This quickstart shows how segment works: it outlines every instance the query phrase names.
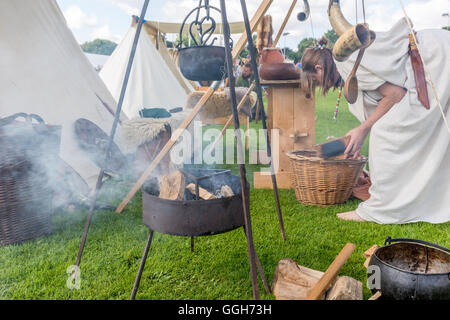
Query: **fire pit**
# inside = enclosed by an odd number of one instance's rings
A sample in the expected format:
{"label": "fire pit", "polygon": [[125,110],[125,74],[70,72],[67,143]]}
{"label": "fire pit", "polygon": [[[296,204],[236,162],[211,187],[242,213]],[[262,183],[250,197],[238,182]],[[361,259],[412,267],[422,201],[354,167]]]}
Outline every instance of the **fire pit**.
{"label": "fire pit", "polygon": [[216,170],[192,169],[188,171],[184,170],[187,182],[196,182],[195,180],[199,178],[204,178],[197,182],[199,186],[210,191],[218,190],[221,186],[228,185],[233,191],[235,196],[208,200],[170,200],[159,198],[155,193],[155,188],[149,185],[144,185],[142,196],[143,202],[143,222],[151,230],[165,234],[180,236],[202,236],[219,234],[233,230],[244,225],[241,190],[239,177],[231,175],[230,171]]}
{"label": "fire pit", "polygon": [[[245,233],[245,224],[240,178],[232,175],[229,170],[217,170],[192,169],[188,170],[181,170],[186,179],[186,184],[195,183],[195,195],[186,190],[184,200],[167,200],[159,197],[159,184],[150,178],[142,187],[143,211],[143,223],[148,227],[150,231],[130,299],[135,299],[154,232],[177,236],[184,236],[191,237],[191,251],[193,251],[193,237],[214,235],[224,233],[242,227]],[[216,195],[224,186],[229,187],[234,195],[230,196],[223,196],[219,198],[207,200],[202,200],[199,195],[199,189],[202,188]],[[271,292],[260,262],[255,252],[255,262],[267,292]],[[249,208],[249,199],[245,200],[245,205]],[[246,189],[249,195],[249,185],[247,184]]]}

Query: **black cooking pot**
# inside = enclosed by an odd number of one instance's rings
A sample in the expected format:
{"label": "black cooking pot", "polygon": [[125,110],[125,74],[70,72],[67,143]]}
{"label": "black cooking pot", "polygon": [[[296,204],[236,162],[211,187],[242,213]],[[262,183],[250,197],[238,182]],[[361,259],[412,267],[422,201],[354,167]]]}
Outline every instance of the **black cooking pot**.
{"label": "black cooking pot", "polygon": [[181,72],[186,79],[193,81],[220,81],[226,73],[225,48],[220,46],[194,46],[185,48],[178,49],[179,53],[179,64]]}
{"label": "black cooking pot", "polygon": [[[388,237],[385,242],[385,246],[378,248],[372,256],[370,261],[369,266],[378,266],[380,273],[380,290],[383,298],[397,300],[450,300],[450,250],[435,244],[424,241],[411,239],[392,239]],[[370,267],[368,270],[368,276],[372,275],[373,271]],[[372,289],[373,293],[378,289]]]}

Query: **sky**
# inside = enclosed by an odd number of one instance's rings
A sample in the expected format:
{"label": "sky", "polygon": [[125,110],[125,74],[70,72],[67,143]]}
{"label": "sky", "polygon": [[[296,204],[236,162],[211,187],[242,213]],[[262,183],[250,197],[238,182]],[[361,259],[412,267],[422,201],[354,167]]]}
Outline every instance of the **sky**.
{"label": "sky", "polygon": [[[145,0],[57,0],[69,26],[79,43],[93,40],[97,38],[107,39],[119,43],[129,28],[132,14],[139,15]],[[303,1],[299,0],[285,29],[289,34],[280,40],[279,46],[284,47],[296,48],[301,39],[312,36],[318,38],[331,28],[328,19],[327,12],[328,0],[310,0],[311,18],[304,22],[300,22],[296,19],[297,13],[303,10]],[[450,0],[402,0],[416,30],[431,28],[441,28],[449,23],[449,17],[441,15],[450,12]],[[365,0],[366,20],[372,30],[377,31],[386,31],[404,15],[399,0]],[[198,0],[151,0],[146,16],[146,20],[181,23],[190,10],[198,5]],[[293,0],[274,0],[268,12],[272,17],[274,30],[276,35]],[[361,0],[341,0],[342,10],[346,18],[352,23],[363,21]],[[242,21],[242,14],[239,0],[226,0],[228,18],[230,22]],[[246,0],[250,18],[254,13],[262,0]],[[220,7],[219,0],[210,0],[211,5]],[[168,40],[175,40],[177,35],[168,35]],[[220,16],[215,16],[217,22],[221,22]],[[355,2],[359,3],[357,11]]]}

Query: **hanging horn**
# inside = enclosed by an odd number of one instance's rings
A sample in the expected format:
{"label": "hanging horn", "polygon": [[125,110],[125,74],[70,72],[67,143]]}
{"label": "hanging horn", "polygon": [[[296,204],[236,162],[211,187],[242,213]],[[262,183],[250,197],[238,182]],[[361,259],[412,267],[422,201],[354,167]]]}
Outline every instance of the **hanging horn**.
{"label": "hanging horn", "polygon": [[310,14],[310,7],[308,1],[309,0],[303,0],[304,4],[304,11],[299,13],[298,12],[297,19],[302,22],[308,19]]}
{"label": "hanging horn", "polygon": [[368,47],[375,39],[375,33],[369,29],[368,24],[358,24],[354,26],[347,21],[343,15],[340,6],[340,0],[330,0],[328,12],[330,22],[334,30],[339,37],[333,48],[333,56],[338,61],[344,61],[354,52],[362,48]]}

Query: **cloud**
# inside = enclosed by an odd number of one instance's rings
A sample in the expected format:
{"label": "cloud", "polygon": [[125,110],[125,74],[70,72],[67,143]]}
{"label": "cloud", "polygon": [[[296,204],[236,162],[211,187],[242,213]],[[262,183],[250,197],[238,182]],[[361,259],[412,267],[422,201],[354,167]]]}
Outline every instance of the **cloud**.
{"label": "cloud", "polygon": [[116,6],[126,13],[128,16],[133,15],[137,15],[139,16],[142,6],[143,2],[142,0],[105,0],[105,1],[110,3],[115,6]]}
{"label": "cloud", "polygon": [[89,15],[83,12],[79,6],[70,6],[64,13],[67,23],[69,27],[70,28],[75,30],[84,28],[85,27],[93,27],[97,25],[98,24],[98,20],[96,16],[92,14]]}
{"label": "cloud", "polygon": [[115,34],[112,33],[108,24],[103,26],[95,29],[91,32],[89,36],[90,36],[91,40],[100,39],[104,39],[112,41],[117,43],[120,42],[121,38],[122,38],[121,35]]}

